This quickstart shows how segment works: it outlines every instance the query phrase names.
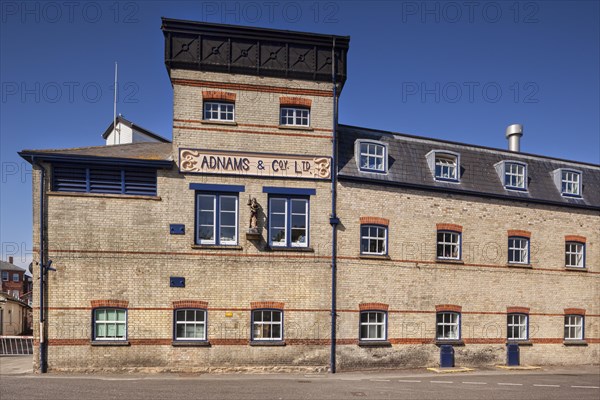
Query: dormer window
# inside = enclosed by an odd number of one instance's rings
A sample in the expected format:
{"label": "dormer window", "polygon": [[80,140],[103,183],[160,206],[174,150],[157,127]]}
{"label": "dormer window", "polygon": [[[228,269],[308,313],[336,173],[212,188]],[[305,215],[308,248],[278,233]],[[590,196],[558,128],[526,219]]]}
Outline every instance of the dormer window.
{"label": "dormer window", "polygon": [[357,141],[356,151],[357,157],[357,161],[360,171],[366,172],[383,173],[387,173],[387,146],[381,142],[371,141]]}
{"label": "dormer window", "polygon": [[561,169],[561,194],[566,196],[581,197],[581,173],[577,171]]}
{"label": "dormer window", "polygon": [[459,181],[460,156],[456,153],[436,150],[433,150],[426,155],[428,164],[436,181],[457,182]]}
{"label": "dormer window", "polygon": [[225,102],[205,101],[204,104],[204,121],[217,121],[234,122],[234,103]]}
{"label": "dormer window", "polygon": [[504,185],[505,189],[514,190],[527,191],[527,166],[525,163],[513,161],[503,161],[495,165],[497,171]]}

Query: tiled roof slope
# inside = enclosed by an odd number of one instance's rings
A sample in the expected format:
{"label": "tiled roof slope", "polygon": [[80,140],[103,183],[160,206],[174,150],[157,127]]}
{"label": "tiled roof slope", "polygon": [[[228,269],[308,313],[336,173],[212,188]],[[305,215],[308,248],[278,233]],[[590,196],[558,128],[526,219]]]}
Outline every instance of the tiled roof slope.
{"label": "tiled roof slope", "polygon": [[[356,179],[366,182],[370,181],[381,184],[406,186],[426,189],[522,200],[588,208],[600,209],[600,165],[563,160],[523,153],[510,152],[506,150],[496,149],[413,136],[344,125],[340,125],[338,162],[340,179]],[[361,172],[357,167],[354,148],[356,139],[366,139],[377,140],[388,144],[388,174],[379,174]],[[426,154],[433,150],[440,150],[460,153],[460,183],[439,182],[435,180],[427,163]],[[527,163],[528,191],[524,192],[505,190],[494,165],[504,159]],[[552,171],[560,168],[571,168],[582,172],[583,191],[581,199],[567,198],[561,195],[553,180]]]}
{"label": "tiled roof slope", "polygon": [[143,142],[141,143],[136,143],[106,146],[98,146],[74,148],[45,150],[24,150],[20,153],[24,156],[38,155],[42,157],[56,155],[88,157],[99,157],[119,159],[144,160],[151,161],[171,161],[172,143],[161,143]]}

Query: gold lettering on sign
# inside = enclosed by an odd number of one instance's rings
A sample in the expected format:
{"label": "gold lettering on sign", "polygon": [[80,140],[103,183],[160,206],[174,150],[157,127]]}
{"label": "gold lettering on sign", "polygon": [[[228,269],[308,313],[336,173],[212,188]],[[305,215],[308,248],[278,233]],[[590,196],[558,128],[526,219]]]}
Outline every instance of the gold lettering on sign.
{"label": "gold lettering on sign", "polygon": [[273,177],[283,177],[313,179],[329,179],[331,175],[331,161],[329,157],[321,157],[289,155],[247,153],[237,153],[211,150],[191,149],[180,149],[180,172],[226,174]]}

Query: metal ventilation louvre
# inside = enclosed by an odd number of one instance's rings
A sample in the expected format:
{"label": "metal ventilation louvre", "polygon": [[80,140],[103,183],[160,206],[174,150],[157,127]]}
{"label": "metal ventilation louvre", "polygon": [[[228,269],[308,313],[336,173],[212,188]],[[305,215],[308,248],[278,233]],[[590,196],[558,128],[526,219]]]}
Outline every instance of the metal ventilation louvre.
{"label": "metal ventilation louvre", "polygon": [[53,179],[52,187],[54,191],[65,192],[79,192],[155,196],[157,192],[156,169],[128,168],[122,168],[107,166],[102,166],[86,167],[82,165],[72,164],[59,164],[53,166]]}
{"label": "metal ventilation louvre", "polygon": [[82,166],[68,165],[53,165],[53,183],[52,188],[54,191],[67,192],[87,192],[86,168]]}

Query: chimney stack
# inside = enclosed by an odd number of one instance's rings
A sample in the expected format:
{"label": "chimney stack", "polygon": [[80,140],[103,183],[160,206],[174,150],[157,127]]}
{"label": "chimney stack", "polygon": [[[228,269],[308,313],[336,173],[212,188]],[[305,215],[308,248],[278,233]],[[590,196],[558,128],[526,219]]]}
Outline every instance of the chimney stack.
{"label": "chimney stack", "polygon": [[13,256],[9,256],[8,258],[8,262],[11,264],[13,264]]}
{"label": "chimney stack", "polygon": [[520,124],[512,124],[506,128],[506,137],[508,140],[508,150],[515,152],[520,152],[520,139],[523,134],[523,126]]}

